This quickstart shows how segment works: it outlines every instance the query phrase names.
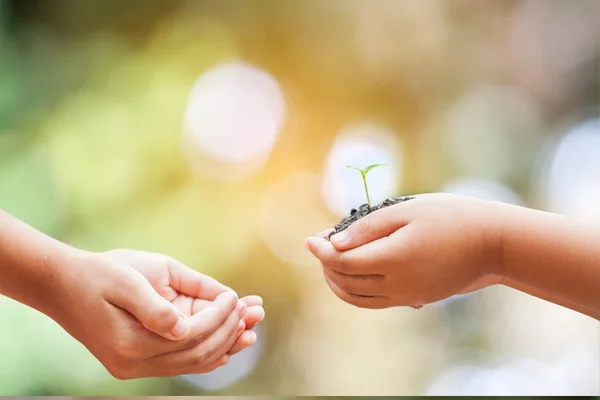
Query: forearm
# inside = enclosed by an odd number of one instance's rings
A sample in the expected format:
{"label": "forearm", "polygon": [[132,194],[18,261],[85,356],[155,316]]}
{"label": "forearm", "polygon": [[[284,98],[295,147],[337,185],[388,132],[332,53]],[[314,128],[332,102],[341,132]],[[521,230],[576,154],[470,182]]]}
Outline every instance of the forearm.
{"label": "forearm", "polygon": [[47,314],[51,313],[55,297],[60,295],[53,292],[53,283],[57,275],[65,265],[67,259],[75,253],[74,249],[36,230],[0,209],[0,294],[4,295]]}
{"label": "forearm", "polygon": [[506,285],[535,296],[572,309],[600,320],[600,230],[574,221],[565,217],[549,213],[513,206],[503,206],[502,255],[501,273]]}

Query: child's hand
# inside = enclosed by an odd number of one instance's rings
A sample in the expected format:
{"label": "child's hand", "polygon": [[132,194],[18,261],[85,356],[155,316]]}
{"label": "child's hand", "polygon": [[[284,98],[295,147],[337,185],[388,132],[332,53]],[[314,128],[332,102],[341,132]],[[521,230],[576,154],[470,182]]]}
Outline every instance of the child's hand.
{"label": "child's hand", "polygon": [[343,300],[359,307],[370,308],[385,308],[395,306],[419,306],[441,300],[456,294],[472,291],[499,281],[495,274],[499,264],[501,249],[501,227],[500,218],[495,211],[495,203],[445,194],[419,195],[413,200],[378,210],[352,224],[347,230],[331,237],[331,242],[321,237],[309,237],[306,242],[307,247],[322,263],[327,283],[335,294]]}
{"label": "child's hand", "polygon": [[90,350],[103,364],[112,375],[120,379],[127,379],[151,376],[167,376],[208,372],[228,362],[228,356],[254,343],[254,332],[245,333],[246,325],[244,317],[251,325],[260,321],[264,315],[259,298],[250,298],[248,305],[238,299],[236,294],[213,279],[198,273],[165,256],[134,251],[117,250],[96,254],[81,252],[71,256],[55,277],[52,285],[58,289],[59,296],[50,316]]}

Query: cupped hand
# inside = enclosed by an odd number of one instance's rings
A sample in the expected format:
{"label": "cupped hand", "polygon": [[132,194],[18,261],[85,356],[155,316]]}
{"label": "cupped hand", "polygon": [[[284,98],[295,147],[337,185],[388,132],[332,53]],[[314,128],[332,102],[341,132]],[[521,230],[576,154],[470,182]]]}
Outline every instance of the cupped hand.
{"label": "cupped hand", "polygon": [[50,316],[79,341],[103,364],[112,375],[120,379],[128,379],[153,376],[168,376],[208,372],[227,363],[229,355],[253,344],[255,337],[252,332],[246,333],[245,329],[260,321],[264,315],[259,298],[252,297],[241,302],[235,293],[213,279],[200,274],[165,256],[128,250],[116,250],[103,253],[79,252],[71,256],[52,284],[56,287],[57,299]]}
{"label": "cupped hand", "polygon": [[[164,255],[139,251],[115,249],[104,253],[119,261],[124,262],[141,273],[159,295],[173,304],[185,317],[189,317],[210,306],[219,294],[232,290],[213,278],[200,273],[186,266],[177,260]],[[247,310],[243,319],[244,330],[228,354],[232,355],[254,344],[257,338],[252,328],[264,319],[265,315],[262,298],[253,294],[239,299],[246,305]],[[172,332],[161,331],[160,327],[151,325],[147,328],[168,338],[175,338]],[[165,325],[169,326],[168,322],[161,320]],[[175,317],[174,312],[171,318]]]}
{"label": "cupped hand", "polygon": [[501,216],[495,213],[494,203],[476,199],[446,194],[428,194],[417,196],[412,200],[378,210],[359,220],[342,232],[333,235],[329,241],[321,235],[307,238],[305,245],[321,262],[327,283],[333,292],[344,301],[362,308],[384,308],[396,306],[419,306],[442,300],[456,294],[466,293],[499,282],[497,271],[500,265],[501,253]]}

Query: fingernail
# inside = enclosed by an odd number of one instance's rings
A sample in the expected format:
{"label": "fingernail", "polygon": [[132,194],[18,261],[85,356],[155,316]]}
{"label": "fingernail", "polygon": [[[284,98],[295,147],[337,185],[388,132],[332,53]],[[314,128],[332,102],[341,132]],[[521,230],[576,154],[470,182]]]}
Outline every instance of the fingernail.
{"label": "fingernail", "polygon": [[256,342],[257,338],[257,336],[255,332],[253,331],[249,331],[251,332],[249,336],[250,336],[250,339],[252,343]]}
{"label": "fingernail", "polygon": [[180,316],[176,324],[173,328],[171,332],[171,334],[175,337],[181,337],[185,335],[189,332],[191,327],[190,326],[189,322],[184,319]]}
{"label": "fingernail", "polygon": [[331,237],[329,241],[334,242],[338,244],[343,244],[348,242],[350,238],[347,232],[346,231],[342,231],[342,232],[336,234]]}
{"label": "fingernail", "polygon": [[244,321],[240,321],[239,323],[238,330],[238,335],[242,333],[246,328],[246,325]]}
{"label": "fingernail", "polygon": [[225,292],[229,294],[227,295],[233,297],[231,298],[239,299],[239,297],[237,293],[235,291],[231,290],[232,291]]}
{"label": "fingernail", "polygon": [[304,241],[304,245],[306,249],[310,250],[310,238],[306,238]]}
{"label": "fingernail", "polygon": [[233,302],[238,300],[238,296],[236,292],[232,291],[226,291],[228,292],[224,292],[217,296],[217,297],[215,300],[215,301],[220,298],[227,302]]}
{"label": "fingernail", "polygon": [[321,240],[323,239],[317,236],[310,236],[305,239],[305,245],[310,251],[315,244]]}

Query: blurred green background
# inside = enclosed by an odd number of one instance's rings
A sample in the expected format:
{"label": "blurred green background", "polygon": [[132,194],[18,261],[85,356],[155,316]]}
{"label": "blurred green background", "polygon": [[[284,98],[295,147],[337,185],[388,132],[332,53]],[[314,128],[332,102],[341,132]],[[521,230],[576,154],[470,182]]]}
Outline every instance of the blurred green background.
{"label": "blurred green background", "polygon": [[258,328],[258,345],[234,358],[228,366],[203,376],[118,382],[89,353],[50,319],[8,299],[0,298],[0,395],[148,395],[211,394],[244,395],[600,394],[600,331],[597,321],[505,288],[491,288],[420,309],[359,310],[340,301],[328,290],[318,265],[303,248],[303,237],[336,224],[351,208],[364,203],[360,178],[343,165],[391,164],[369,175],[373,200],[392,195],[445,191],[525,205],[600,223],[599,23],[600,3],[596,0],[271,1],[95,0],[0,0],[0,206],[38,229],[75,246],[98,251],[118,247],[166,253],[232,286],[240,294],[262,294],[268,319]]}

